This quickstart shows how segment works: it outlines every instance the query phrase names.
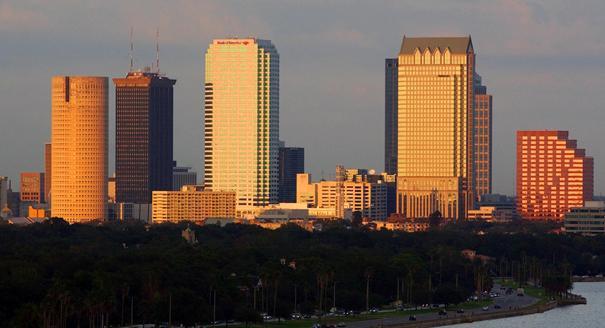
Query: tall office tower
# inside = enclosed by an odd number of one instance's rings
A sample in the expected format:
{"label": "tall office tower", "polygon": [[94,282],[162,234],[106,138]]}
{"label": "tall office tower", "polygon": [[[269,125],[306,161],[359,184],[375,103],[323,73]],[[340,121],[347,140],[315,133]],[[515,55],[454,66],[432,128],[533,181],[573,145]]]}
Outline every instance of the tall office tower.
{"label": "tall office tower", "polygon": [[296,176],[300,173],[304,173],[304,148],[298,147],[285,147],[285,145],[279,148],[279,203],[291,203],[296,202]]}
{"label": "tall office tower", "polygon": [[245,39],[214,39],[205,54],[204,160],[204,183],[207,189],[215,191],[236,191],[238,210],[258,206],[264,206],[278,201],[279,106],[279,55],[271,41],[251,38]]}
{"label": "tall office tower", "polygon": [[481,76],[475,73],[474,118],[474,159],[475,187],[475,196],[480,198],[484,195],[491,194],[492,190],[492,95],[488,94],[486,86],[482,85]]}
{"label": "tall office tower", "polygon": [[517,168],[516,172],[517,206],[517,211],[520,216],[526,219],[544,219],[563,220],[564,216],[571,208],[584,206],[585,201],[593,200],[593,158],[586,156],[584,149],[578,149],[576,140],[569,140],[567,131],[544,131],[517,131]]}
{"label": "tall office tower", "polygon": [[398,58],[387,58],[385,61],[385,160],[385,172],[388,174],[397,174],[397,117],[398,105],[397,98],[398,92],[397,88],[398,82]]}
{"label": "tall office tower", "polygon": [[52,200],[51,209],[53,217],[60,217],[71,223],[85,222],[93,220],[104,220],[107,216],[108,136],[108,77],[94,77],[56,76],[52,78],[51,95],[52,100],[51,123],[52,162],[51,166]]}
{"label": "tall office tower", "polygon": [[45,185],[44,186],[45,178],[45,173],[41,172],[22,172],[20,176],[20,202],[40,203],[44,203],[45,199],[45,193],[44,195]]}
{"label": "tall office tower", "polygon": [[130,71],[125,78],[113,78],[116,88],[116,140],[115,163],[116,185],[116,202],[121,202],[143,204],[150,204],[152,199],[152,191],[161,190],[172,190],[173,136],[173,86],[177,80],[170,79],[157,73],[136,71]]}
{"label": "tall office tower", "polygon": [[408,218],[427,217],[438,210],[445,219],[464,219],[467,210],[473,207],[473,96],[475,61],[475,55],[470,37],[410,38],[404,36],[398,59],[398,89],[397,184],[397,212]]}
{"label": "tall office tower", "polygon": [[52,162],[52,147],[50,143],[46,143],[45,146],[45,165],[44,184],[44,188],[45,202],[50,205],[51,197],[51,193],[50,195],[51,187],[51,174],[52,168],[51,170]]}
{"label": "tall office tower", "polygon": [[190,171],[192,167],[183,167],[177,166],[177,162],[175,160],[173,163],[173,180],[172,191],[180,191],[184,185],[197,185],[197,173],[194,171]]}

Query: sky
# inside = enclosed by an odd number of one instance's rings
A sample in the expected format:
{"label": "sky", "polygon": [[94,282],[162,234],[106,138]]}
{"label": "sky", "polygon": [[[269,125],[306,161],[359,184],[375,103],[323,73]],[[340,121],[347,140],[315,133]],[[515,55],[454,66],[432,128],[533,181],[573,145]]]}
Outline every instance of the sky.
{"label": "sky", "polygon": [[[202,168],[202,92],[205,50],[212,39],[233,36],[272,39],[280,55],[280,138],[290,145],[305,148],[306,168],[316,178],[333,177],[335,164],[382,170],[384,150],[384,58],[396,56],[403,36],[450,36],[471,35],[477,56],[476,67],[493,98],[493,170],[494,192],[514,194],[515,131],[521,129],[568,129],[571,137],[595,159],[595,194],[605,192],[604,162],[605,92],[605,2],[600,0],[572,1],[547,0],[543,1],[502,0],[484,1],[365,1],[343,0],[318,1],[262,0],[253,1],[133,0],[76,1],[72,0],[0,0],[0,173],[17,182],[21,171],[43,171],[44,143],[50,140],[50,80],[53,75],[96,75],[112,77],[124,76],[129,68],[129,30],[134,27],[135,66],[150,66],[155,59],[155,32],[160,29],[160,69],[171,78],[176,78],[174,108],[175,159],[183,166],[191,166],[200,173]],[[113,172],[114,124],[114,87],[110,91],[110,172]]]}

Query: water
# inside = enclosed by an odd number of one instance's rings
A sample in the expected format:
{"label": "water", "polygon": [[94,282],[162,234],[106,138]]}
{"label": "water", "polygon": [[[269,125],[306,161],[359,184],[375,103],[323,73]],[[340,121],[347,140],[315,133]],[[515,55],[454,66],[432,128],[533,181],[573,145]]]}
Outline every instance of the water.
{"label": "water", "polygon": [[467,327],[478,328],[508,328],[512,327],[525,328],[539,327],[558,328],[565,328],[580,327],[584,328],[601,327],[605,327],[605,282],[587,282],[583,283],[574,283],[574,287],[573,292],[587,298],[587,305],[575,305],[563,307],[559,307],[543,313],[493,320],[483,321],[467,324],[454,325],[449,327],[463,328]]}

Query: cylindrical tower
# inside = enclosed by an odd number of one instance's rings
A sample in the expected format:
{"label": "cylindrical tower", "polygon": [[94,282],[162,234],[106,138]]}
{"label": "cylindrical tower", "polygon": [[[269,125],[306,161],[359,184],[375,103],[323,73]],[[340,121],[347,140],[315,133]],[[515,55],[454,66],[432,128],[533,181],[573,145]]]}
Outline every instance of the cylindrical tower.
{"label": "cylindrical tower", "polygon": [[54,76],[51,83],[51,134],[52,154],[51,158],[52,202],[51,213],[53,217],[60,217],[71,223],[77,223],[95,220],[105,220],[107,216],[108,134],[108,77],[86,77]]}

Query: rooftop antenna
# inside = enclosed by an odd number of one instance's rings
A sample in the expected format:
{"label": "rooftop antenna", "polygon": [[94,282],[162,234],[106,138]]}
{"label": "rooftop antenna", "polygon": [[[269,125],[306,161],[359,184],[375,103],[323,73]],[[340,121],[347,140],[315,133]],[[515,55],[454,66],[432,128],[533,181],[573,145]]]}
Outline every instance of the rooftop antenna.
{"label": "rooftop antenna", "polygon": [[130,50],[129,54],[130,60],[130,72],[134,71],[133,70],[134,63],[133,54],[134,49],[133,44],[133,28],[131,25],[130,32]]}
{"label": "rooftop antenna", "polygon": [[159,58],[159,26],[156,30],[156,69],[158,74],[160,73]]}

